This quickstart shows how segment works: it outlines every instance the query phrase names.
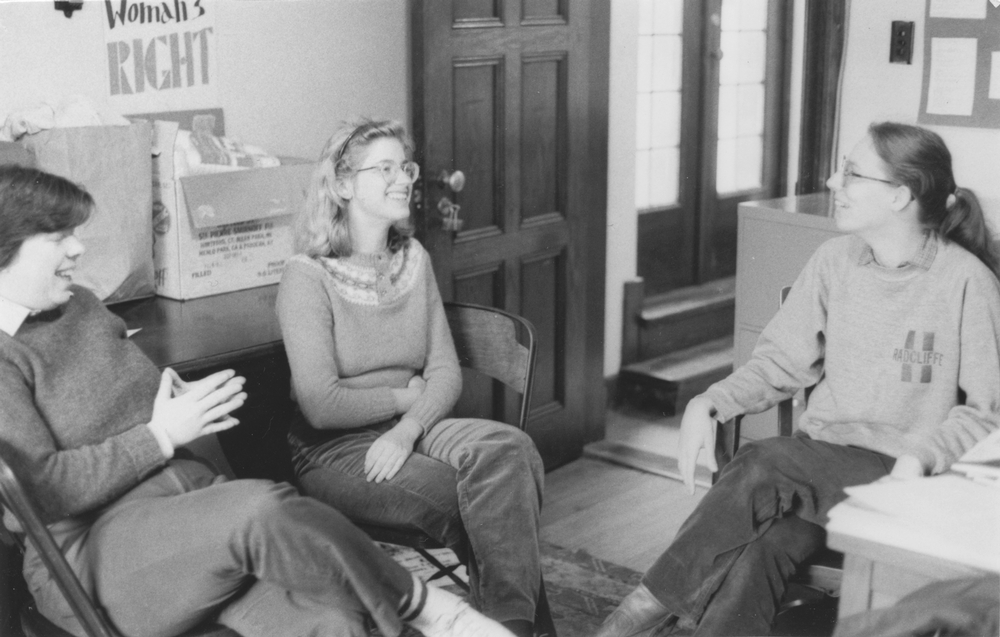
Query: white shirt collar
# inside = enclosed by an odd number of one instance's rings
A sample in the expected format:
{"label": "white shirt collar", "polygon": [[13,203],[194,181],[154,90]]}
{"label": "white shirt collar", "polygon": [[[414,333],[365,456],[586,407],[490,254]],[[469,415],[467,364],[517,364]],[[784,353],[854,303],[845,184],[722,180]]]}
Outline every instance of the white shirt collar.
{"label": "white shirt collar", "polygon": [[1,331],[13,337],[23,323],[32,312],[30,309],[0,296],[0,331]]}

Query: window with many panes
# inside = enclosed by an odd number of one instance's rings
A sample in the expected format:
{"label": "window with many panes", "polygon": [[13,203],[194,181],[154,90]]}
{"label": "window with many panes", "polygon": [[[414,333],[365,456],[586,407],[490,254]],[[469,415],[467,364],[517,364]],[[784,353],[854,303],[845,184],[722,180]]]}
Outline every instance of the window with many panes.
{"label": "window with many panes", "polygon": [[679,173],[682,75],[681,71],[682,49],[683,0],[639,0],[639,31],[638,35],[636,139],[636,205],[639,210],[659,208],[677,203]]}
{"label": "window with many panes", "polygon": [[767,43],[767,0],[722,0],[720,49],[722,53],[719,69],[719,89],[716,191],[723,194],[761,187],[763,160],[763,142],[765,111],[765,78]]}

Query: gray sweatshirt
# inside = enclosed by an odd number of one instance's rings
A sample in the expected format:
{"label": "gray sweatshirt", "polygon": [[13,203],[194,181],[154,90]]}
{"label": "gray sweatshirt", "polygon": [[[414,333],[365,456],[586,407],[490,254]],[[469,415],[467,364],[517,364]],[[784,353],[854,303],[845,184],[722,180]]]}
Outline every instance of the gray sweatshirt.
{"label": "gray sweatshirt", "polygon": [[1000,284],[989,269],[964,248],[930,234],[919,254],[898,269],[879,266],[869,245],[851,234],[824,242],[801,272],[783,306],[763,331],[750,361],[704,393],[717,410],[716,419],[724,421],[741,414],[760,412],[793,395],[799,388],[815,385],[798,427],[814,439],[865,448],[893,456],[914,455],[935,474],[947,469],[960,455],[1000,425]]}

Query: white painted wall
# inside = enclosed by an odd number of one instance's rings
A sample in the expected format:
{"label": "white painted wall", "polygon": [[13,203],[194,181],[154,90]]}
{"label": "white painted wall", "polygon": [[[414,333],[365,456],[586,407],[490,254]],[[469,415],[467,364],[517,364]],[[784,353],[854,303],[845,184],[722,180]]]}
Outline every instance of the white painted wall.
{"label": "white painted wall", "polygon": [[[926,0],[854,0],[850,6],[846,55],[842,87],[839,141],[839,155],[846,154],[862,136],[871,121],[892,120],[917,124],[923,77]],[[951,150],[956,181],[961,186],[973,189],[979,197],[996,233],[1000,227],[1000,129],[981,129],[947,126],[928,127],[941,135]],[[914,51],[911,65],[892,64],[888,63],[891,22],[895,20],[913,21],[915,25]]]}
{"label": "white painted wall", "polygon": [[621,365],[623,317],[623,287],[625,282],[636,277],[637,263],[637,217],[635,203],[636,76],[638,7],[638,0],[615,0],[611,5],[610,67],[609,106],[607,217],[604,367],[605,377],[617,374]]}
{"label": "white painted wall", "polygon": [[[315,158],[340,120],[363,114],[394,118],[410,124],[409,3],[395,0],[201,0],[214,6],[216,12],[218,103],[224,110],[227,134],[281,155]],[[100,109],[108,109],[104,1],[90,0],[69,19],[55,10],[51,1],[4,0],[0,2],[0,122],[12,111],[26,109],[45,101],[56,102],[74,93],[88,97]]]}

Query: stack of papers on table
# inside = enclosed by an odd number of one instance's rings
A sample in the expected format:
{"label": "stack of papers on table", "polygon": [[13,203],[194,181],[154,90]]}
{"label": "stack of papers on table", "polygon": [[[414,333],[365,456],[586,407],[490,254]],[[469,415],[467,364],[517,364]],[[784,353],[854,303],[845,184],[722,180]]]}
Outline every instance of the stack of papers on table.
{"label": "stack of papers on table", "polygon": [[978,443],[960,458],[958,462],[952,465],[952,470],[965,474],[971,479],[1000,488],[1000,430],[997,430]]}
{"label": "stack of papers on table", "polygon": [[995,487],[982,484],[958,475],[942,475],[910,480],[894,480],[847,488],[848,499],[830,510],[827,530],[954,561],[978,568],[1000,572],[1000,494]]}

